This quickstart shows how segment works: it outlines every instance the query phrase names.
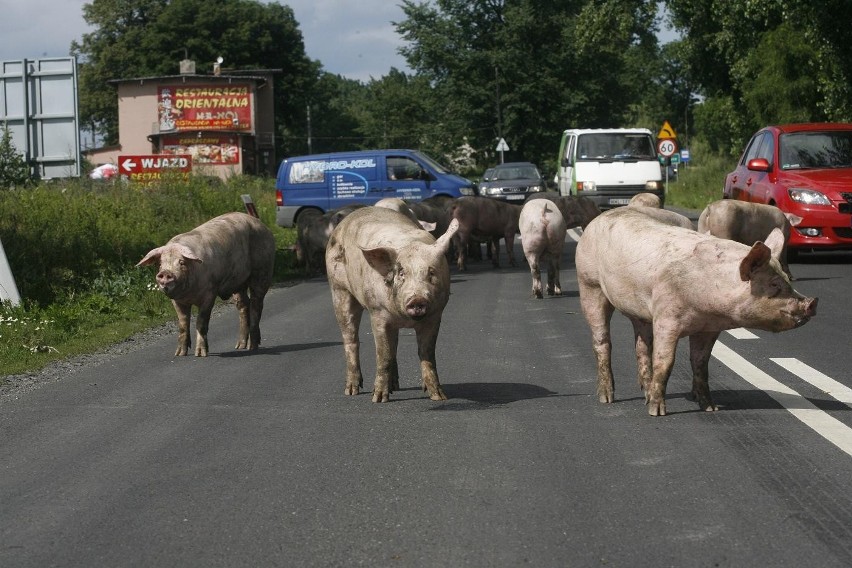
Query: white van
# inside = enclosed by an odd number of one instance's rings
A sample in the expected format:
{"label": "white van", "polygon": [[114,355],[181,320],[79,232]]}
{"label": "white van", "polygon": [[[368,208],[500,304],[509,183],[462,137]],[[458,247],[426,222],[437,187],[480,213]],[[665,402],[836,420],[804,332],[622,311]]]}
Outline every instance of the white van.
{"label": "white van", "polygon": [[560,143],[556,180],[561,195],[573,195],[588,197],[602,209],[606,209],[627,204],[633,195],[643,192],[654,193],[664,203],[665,194],[660,164],[657,158],[654,138],[650,130],[638,128],[619,129],[569,129],[564,131]]}

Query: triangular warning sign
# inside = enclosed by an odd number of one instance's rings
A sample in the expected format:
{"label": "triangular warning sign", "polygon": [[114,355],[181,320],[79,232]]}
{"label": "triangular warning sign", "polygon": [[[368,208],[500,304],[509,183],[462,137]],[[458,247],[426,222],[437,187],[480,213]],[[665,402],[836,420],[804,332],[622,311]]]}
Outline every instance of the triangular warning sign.
{"label": "triangular warning sign", "polygon": [[657,136],[658,139],[673,139],[677,138],[676,133],[670,124],[667,120],[665,120],[662,127],[659,132]]}

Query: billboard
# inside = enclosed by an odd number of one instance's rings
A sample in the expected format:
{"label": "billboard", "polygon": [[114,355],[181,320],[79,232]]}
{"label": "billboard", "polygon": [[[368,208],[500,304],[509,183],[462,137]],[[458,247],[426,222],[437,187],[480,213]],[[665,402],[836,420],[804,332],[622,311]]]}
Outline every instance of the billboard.
{"label": "billboard", "polygon": [[179,131],[219,130],[251,132],[252,128],[251,90],[248,84],[231,84],[226,86],[208,85],[192,85],[162,86],[158,87],[158,123],[160,132]]}
{"label": "billboard", "polygon": [[42,179],[80,176],[80,151],[76,59],[72,57],[55,58],[12,60],[0,62],[0,127],[4,124],[8,127],[15,147],[31,166],[31,173]]}

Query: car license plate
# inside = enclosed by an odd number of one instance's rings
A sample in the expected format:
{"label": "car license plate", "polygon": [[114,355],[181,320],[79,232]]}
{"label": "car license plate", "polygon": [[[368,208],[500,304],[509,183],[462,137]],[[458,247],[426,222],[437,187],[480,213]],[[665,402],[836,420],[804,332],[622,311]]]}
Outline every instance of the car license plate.
{"label": "car license plate", "polygon": [[525,199],[525,195],[521,194],[517,194],[513,195],[507,195],[506,198],[508,200],[523,200]]}
{"label": "car license plate", "polygon": [[626,205],[629,203],[629,199],[625,198],[613,198],[609,199],[609,204],[612,205]]}

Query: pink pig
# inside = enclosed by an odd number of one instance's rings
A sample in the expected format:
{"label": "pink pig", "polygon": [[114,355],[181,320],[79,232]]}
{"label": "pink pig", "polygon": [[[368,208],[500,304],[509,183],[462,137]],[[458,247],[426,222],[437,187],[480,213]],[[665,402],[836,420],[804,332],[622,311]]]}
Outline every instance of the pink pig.
{"label": "pink pig", "polygon": [[528,262],[532,278],[532,295],[539,299],[543,298],[540,263],[546,260],[548,269],[547,295],[562,295],[560,276],[560,261],[565,242],[567,224],[556,203],[546,199],[533,199],[524,204],[519,219],[519,226],[524,254]]}
{"label": "pink pig", "polygon": [[186,233],[176,235],[164,245],[149,251],[137,266],[158,264],[156,279],[159,288],[171,299],[178,317],[178,344],[175,356],[187,355],[191,343],[189,330],[192,305],[198,306],[195,356],[208,356],[207,334],[210,316],[217,296],[224,300],[234,295],[239,314],[240,326],[236,348],[253,350],[259,347],[261,337],[259,325],[265,296],[272,282],[276,245],[273,233],[258,219],[240,211],[219,216]]}
{"label": "pink pig", "polygon": [[708,384],[708,364],[713,346],[722,330],[746,327],[778,332],[800,327],[816,314],[817,299],[804,297],[793,289],[778,260],[784,241],[782,231],[775,229],[765,241],[749,246],[664,223],[630,206],[607,211],[592,221],[585,230],[578,244],[575,257],[581,305],[590,328],[597,361],[597,390],[601,403],[613,402],[614,384],[611,362],[610,318],[616,309],[632,320],[635,334],[639,385],[644,390],[649,415],[665,415],[666,385],[672,369],[678,340],[689,336],[693,381],[692,395],[703,410],[715,411]]}
{"label": "pink pig", "polygon": [[335,229],[331,235],[326,252],[327,271],[335,313],[342,335],[347,366],[345,395],[357,395],[363,383],[359,351],[359,326],[364,309],[369,310],[376,347],[376,373],[372,402],[388,402],[390,392],[399,388],[397,352],[399,328],[413,328],[416,334],[423,390],[428,392],[432,400],[446,400],[437,375],[435,350],[443,311],[450,295],[450,273],[446,254],[459,223],[453,220],[445,234],[436,239],[408,216],[395,210],[379,207],[366,207],[350,214]]}

